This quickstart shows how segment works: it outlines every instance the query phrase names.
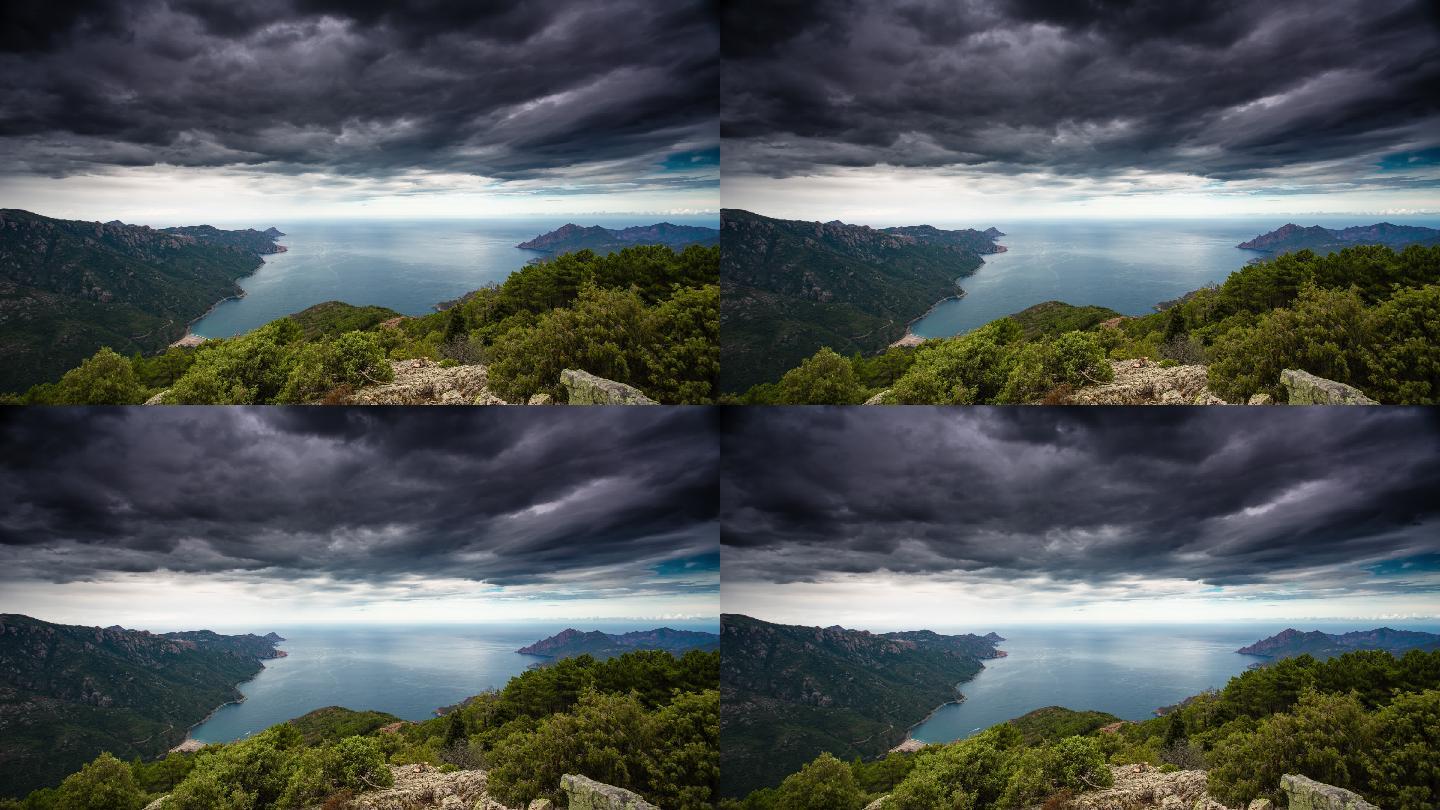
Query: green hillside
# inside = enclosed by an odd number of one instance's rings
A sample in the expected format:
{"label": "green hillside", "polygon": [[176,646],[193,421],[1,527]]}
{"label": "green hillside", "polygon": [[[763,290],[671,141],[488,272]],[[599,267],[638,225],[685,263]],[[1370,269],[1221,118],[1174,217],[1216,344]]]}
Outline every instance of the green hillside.
{"label": "green hillside", "polygon": [[0,715],[5,733],[0,734],[0,795],[18,795],[36,787],[53,783],[105,750],[124,758],[157,756],[184,739],[189,729],[223,704],[242,698],[236,686],[264,668],[260,660],[284,655],[274,649],[279,637],[225,636],[206,631],[160,634],[120,629],[57,625],[20,615],[0,614]]}
{"label": "green hillside", "polygon": [[262,266],[261,254],[279,251],[268,232],[220,230],[205,226],[159,230],[122,224],[58,220],[11,208],[0,210],[0,359],[0,392],[21,390],[36,383],[54,379],[105,345],[123,354],[158,352],[185,334],[188,324],[222,299],[242,292],[235,282]]}
{"label": "green hillside", "polygon": [[957,687],[983,669],[982,659],[997,657],[998,636],[944,636],[927,631],[881,634],[846,629],[779,625],[736,614],[722,615],[721,649],[722,733],[722,793],[732,796],[778,782],[784,775],[824,750],[845,758],[877,756],[904,739],[906,732],[940,705],[962,698]]}

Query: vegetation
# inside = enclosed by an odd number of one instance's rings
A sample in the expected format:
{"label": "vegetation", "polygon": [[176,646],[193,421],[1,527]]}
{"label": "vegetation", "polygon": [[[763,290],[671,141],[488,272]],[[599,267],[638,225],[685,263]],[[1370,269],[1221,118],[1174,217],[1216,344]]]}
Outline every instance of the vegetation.
{"label": "vegetation", "polygon": [[1357,792],[1379,806],[1399,810],[1420,810],[1440,805],[1440,651],[1412,650],[1399,657],[1380,650],[1351,652],[1323,661],[1302,654],[1234,677],[1223,689],[1192,697],[1160,718],[1115,727],[1108,714],[1048,708],[991,728],[969,739],[867,762],[842,763],[825,753],[778,784],[721,804],[730,810],[792,810],[809,807],[800,791],[835,796],[833,807],[858,809],[886,794],[885,810],[955,807],[979,810],[1028,807],[1111,783],[1110,765],[1146,762],[1163,768],[1207,768],[1209,794],[1231,806],[1244,806],[1254,798],[1266,798],[1283,807],[1280,776],[1292,772]]}
{"label": "vegetation", "polygon": [[[1400,251],[1372,244],[1321,255],[1305,250],[1245,266],[1220,285],[1195,291],[1152,314],[1113,322],[1110,310],[1049,302],[951,339],[927,341],[917,348],[893,348],[873,357],[853,356],[845,370],[825,348],[774,383],[753,386],[734,401],[751,404],[800,404],[815,395],[857,404],[885,390],[884,402],[908,404],[971,404],[1039,402],[1063,395],[1067,390],[1112,378],[1108,360],[1147,357],[1165,362],[1207,365],[1210,389],[1229,402],[1244,402],[1258,393],[1284,403],[1287,395],[1279,380],[1282,369],[1295,368],[1351,385],[1386,404],[1434,404],[1440,401],[1440,246],[1412,245]],[[795,385],[784,383],[796,373]]]}
{"label": "vegetation", "polygon": [[601,256],[586,250],[527,265],[502,283],[473,292],[441,312],[409,319],[382,307],[354,307],[338,302],[325,303],[230,339],[207,341],[194,349],[170,349],[159,355],[123,357],[105,347],[55,383],[38,384],[9,401],[26,404],[134,404],[164,391],[161,401],[174,404],[277,404],[333,401],[356,388],[393,379],[392,360],[426,357],[447,364],[487,363],[489,384],[504,400],[522,402],[542,393],[564,402],[559,376],[563,368],[577,368],[635,386],[663,403],[707,403],[715,400],[719,366],[719,248],[692,246],[678,253],[665,246],[646,245]]}
{"label": "vegetation", "polygon": [[685,810],[713,807],[719,775],[719,733],[718,652],[691,651],[678,658],[664,651],[634,651],[602,662],[588,656],[568,658],[513,678],[503,689],[475,696],[444,716],[394,729],[391,715],[330,707],[273,727],[247,739],[148,762],[124,763],[104,753],[56,788],[37,789],[22,800],[0,801],[2,810],[68,810],[72,808],[138,808],[166,793],[165,810],[255,810],[314,807],[330,799],[393,784],[389,765],[428,763],[447,769],[484,767],[488,772],[488,790],[500,801],[519,807],[538,797],[563,802],[558,783],[563,773],[577,773],[638,792],[660,806]]}

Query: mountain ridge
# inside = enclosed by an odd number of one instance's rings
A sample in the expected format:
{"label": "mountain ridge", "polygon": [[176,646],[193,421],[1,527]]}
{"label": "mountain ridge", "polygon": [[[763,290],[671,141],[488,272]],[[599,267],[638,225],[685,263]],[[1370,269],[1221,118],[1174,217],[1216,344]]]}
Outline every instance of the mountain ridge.
{"label": "mountain ridge", "polygon": [[552,254],[566,253],[586,249],[599,253],[609,253],[627,247],[646,244],[660,244],[679,249],[695,244],[705,246],[717,244],[720,231],[709,227],[676,225],[668,222],[661,222],[646,226],[631,226],[621,229],[612,229],[601,226],[582,226],[572,223],[518,244],[518,248],[534,250]]}
{"label": "mountain ridge", "polygon": [[1350,651],[1367,650],[1383,650],[1397,656],[1411,649],[1440,650],[1440,635],[1416,631],[1405,631],[1382,627],[1366,631],[1352,631],[1340,634],[1331,634],[1320,631],[1301,631],[1294,628],[1288,628],[1274,635],[1238,649],[1237,653],[1270,658],[1276,660],[1307,654],[1319,659],[1327,659]]}
{"label": "mountain ridge", "polygon": [[571,628],[516,650],[517,653],[557,659],[587,654],[602,660],[614,657],[630,651],[650,649],[667,651],[677,655],[693,649],[705,651],[717,649],[719,645],[719,635],[709,632],[677,630],[667,627],[644,631],[633,631],[621,634],[611,634],[596,630],[586,632]]}
{"label": "mountain ridge", "polygon": [[1321,226],[1300,226],[1294,223],[1288,223],[1275,230],[1238,244],[1238,248],[1278,254],[1306,249],[1325,254],[1346,247],[1370,244],[1382,244],[1398,250],[1411,244],[1440,244],[1440,230],[1419,226],[1404,226],[1382,222],[1366,226],[1352,226],[1341,229],[1332,229]]}

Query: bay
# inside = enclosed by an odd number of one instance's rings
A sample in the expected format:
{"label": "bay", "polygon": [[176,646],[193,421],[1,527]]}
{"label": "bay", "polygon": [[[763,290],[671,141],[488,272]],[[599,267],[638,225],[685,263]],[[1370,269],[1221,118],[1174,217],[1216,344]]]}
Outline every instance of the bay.
{"label": "bay", "polygon": [[[517,649],[573,626],[583,630],[597,629],[615,633],[658,627],[652,623],[464,625],[424,626],[314,626],[276,629],[286,640],[277,645],[288,657],[264,661],[265,669],[239,687],[245,701],[223,706],[190,732],[193,739],[208,743],[233,741],[317,709],[330,706],[388,712],[406,720],[417,721],[433,717],[436,708],[454,704],[483,691],[503,687],[508,680],[533,665],[550,659],[516,653]],[[666,622],[676,628],[718,632],[714,623]]]}
{"label": "bay", "polygon": [[[1269,219],[1121,221],[1075,220],[1060,222],[1030,221],[998,226],[1006,234],[997,240],[1008,252],[984,256],[985,263],[974,275],[958,280],[966,295],[940,304],[910,328],[914,334],[928,338],[955,336],[1042,302],[1056,300],[1070,304],[1104,306],[1129,316],[1153,313],[1156,305],[1207,285],[1220,282],[1254,258],[1266,258],[1270,254],[1238,249],[1236,245],[1286,224],[1285,220]],[[1440,227],[1434,218],[1372,216],[1346,219],[1300,217],[1297,223],[1337,228],[1386,221],[1402,224]]]}
{"label": "bay", "polygon": [[[1230,678],[1267,659],[1239,654],[1234,651],[1290,627],[1335,633],[1376,628],[1380,623],[1363,624],[1276,624],[1023,627],[995,630],[1007,640],[997,645],[1008,657],[984,662],[985,669],[973,679],[958,686],[966,700],[941,707],[911,732],[914,739],[937,744],[967,737],[983,729],[1047,706],[1108,712],[1126,720],[1139,721],[1153,717],[1154,710],[1207,690],[1223,687]],[[1434,626],[1390,623],[1393,628],[1437,632]]]}
{"label": "bay", "polygon": [[[637,218],[594,218],[473,220],[377,221],[356,220],[273,223],[286,234],[277,240],[288,251],[263,257],[266,264],[238,282],[245,296],[221,302],[190,328],[192,333],[209,338],[231,337],[325,301],[339,301],[358,306],[385,306],[410,317],[434,312],[437,304],[504,279],[532,259],[549,255],[538,251],[518,249],[515,245],[570,222],[616,228],[662,221],[716,227],[715,217],[642,215]],[[269,227],[267,223],[226,223],[224,228]]]}

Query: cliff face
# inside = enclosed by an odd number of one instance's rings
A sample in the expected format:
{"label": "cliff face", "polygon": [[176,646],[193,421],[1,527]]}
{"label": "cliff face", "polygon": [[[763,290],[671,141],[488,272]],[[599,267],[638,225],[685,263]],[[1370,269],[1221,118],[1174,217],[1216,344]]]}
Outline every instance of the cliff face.
{"label": "cliff face", "polygon": [[285,655],[273,647],[278,640],[253,635],[226,636],[207,631],[160,634],[122,629],[57,625],[18,615],[0,615],[0,795],[17,795],[56,782],[106,750],[123,759],[159,755],[184,738],[187,730],[219,705],[242,698],[235,686],[262,670],[261,660]]}

